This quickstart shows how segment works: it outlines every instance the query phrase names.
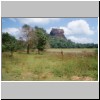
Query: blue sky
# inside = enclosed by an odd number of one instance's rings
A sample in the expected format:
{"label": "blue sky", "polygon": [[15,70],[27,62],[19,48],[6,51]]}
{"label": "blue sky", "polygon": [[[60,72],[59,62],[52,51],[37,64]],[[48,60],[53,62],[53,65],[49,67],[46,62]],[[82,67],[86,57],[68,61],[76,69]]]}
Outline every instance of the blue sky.
{"label": "blue sky", "polygon": [[43,27],[47,32],[49,34],[52,28],[59,28],[64,30],[64,34],[66,37],[66,38],[70,39],[75,42],[78,43],[98,43],[98,18],[2,18],[2,32],[7,32],[12,35],[16,37],[17,38],[19,38],[20,37],[22,33],[21,32],[21,27],[25,24],[27,24],[31,26],[32,27],[36,26]]}

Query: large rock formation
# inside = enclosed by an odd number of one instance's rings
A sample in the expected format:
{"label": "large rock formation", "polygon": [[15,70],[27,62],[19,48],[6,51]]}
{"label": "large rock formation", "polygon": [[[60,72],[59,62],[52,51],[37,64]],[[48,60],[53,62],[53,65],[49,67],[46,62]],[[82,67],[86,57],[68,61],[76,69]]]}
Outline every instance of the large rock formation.
{"label": "large rock formation", "polygon": [[50,33],[51,36],[53,36],[66,39],[64,35],[64,30],[62,29],[52,28],[52,29]]}

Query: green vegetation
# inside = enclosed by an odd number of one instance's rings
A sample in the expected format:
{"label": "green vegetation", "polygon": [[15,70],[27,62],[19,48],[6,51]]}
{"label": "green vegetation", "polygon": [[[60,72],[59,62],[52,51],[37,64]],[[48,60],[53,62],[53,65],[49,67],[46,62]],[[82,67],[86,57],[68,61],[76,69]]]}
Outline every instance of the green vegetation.
{"label": "green vegetation", "polygon": [[26,52],[15,52],[13,56],[14,57],[9,56],[9,52],[3,52],[2,55],[2,80],[5,81],[97,81],[98,79],[98,56],[95,52],[95,49],[62,49],[63,53],[64,53],[63,58],[62,60],[62,58],[60,49],[50,49],[45,52],[41,54],[41,55],[36,52],[38,51],[32,52],[31,51],[29,55],[26,54]]}
{"label": "green vegetation", "polygon": [[83,44],[79,43],[72,42],[72,41],[68,39],[62,38],[57,37],[49,36],[49,41],[51,48],[98,48],[98,44],[90,43]]}
{"label": "green vegetation", "polygon": [[35,29],[37,37],[37,45],[38,53],[41,53],[38,51],[43,51],[45,48],[46,42],[47,44],[47,39],[46,32],[43,28],[35,27]]}
{"label": "green vegetation", "polygon": [[10,51],[11,52],[11,56],[13,56],[13,52],[17,50],[18,48],[17,39],[16,41],[15,37],[12,36],[7,33],[3,34],[2,35],[2,42],[3,42],[2,46],[2,50],[3,52],[6,51]]}
{"label": "green vegetation", "polygon": [[[70,40],[67,39],[62,37],[50,36],[50,35],[46,33],[46,31],[42,28],[37,27],[33,28],[31,26],[27,25],[23,25],[22,28],[21,33],[22,31],[22,37],[21,37],[18,39],[17,39],[9,34],[10,33],[2,33],[2,80],[5,81],[70,81],[68,80],[74,81],[72,80],[79,81],[97,81],[98,79],[98,44],[92,44],[94,43],[87,44],[75,43]],[[57,49],[52,49],[55,48]]]}

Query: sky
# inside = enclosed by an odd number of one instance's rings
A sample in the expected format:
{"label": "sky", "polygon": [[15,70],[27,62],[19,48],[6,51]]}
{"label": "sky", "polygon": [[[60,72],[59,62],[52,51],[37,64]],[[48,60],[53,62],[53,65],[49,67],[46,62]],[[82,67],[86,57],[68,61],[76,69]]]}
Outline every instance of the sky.
{"label": "sky", "polygon": [[36,26],[43,28],[47,31],[47,32],[49,35],[52,28],[57,28],[62,29],[64,30],[64,34],[66,38],[71,40],[76,43],[98,43],[98,18],[67,18],[63,17],[65,18],[2,18],[2,32],[7,32],[12,35],[16,37],[17,38],[19,38],[20,37],[22,33],[21,34],[21,29],[24,24],[27,24],[34,28]]}

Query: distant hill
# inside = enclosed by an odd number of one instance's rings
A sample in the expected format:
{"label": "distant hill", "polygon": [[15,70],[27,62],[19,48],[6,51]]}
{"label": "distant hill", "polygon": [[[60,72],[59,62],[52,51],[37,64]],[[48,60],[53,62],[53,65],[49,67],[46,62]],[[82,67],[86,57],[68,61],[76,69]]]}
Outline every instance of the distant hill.
{"label": "distant hill", "polygon": [[72,44],[76,44],[75,43],[65,37],[64,32],[64,30],[62,29],[52,28],[52,29],[49,36],[49,43],[52,48],[65,48],[70,46],[71,47],[74,45]]}
{"label": "distant hill", "polygon": [[50,36],[54,36],[54,37],[66,39],[66,37],[64,35],[64,30],[62,29],[52,28],[51,33],[50,31]]}

